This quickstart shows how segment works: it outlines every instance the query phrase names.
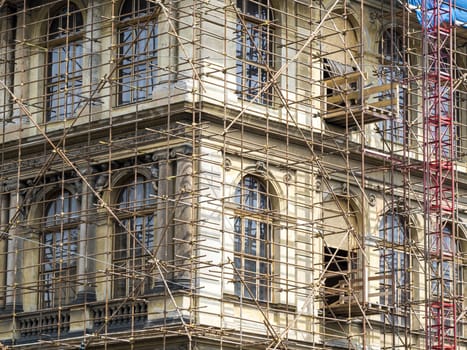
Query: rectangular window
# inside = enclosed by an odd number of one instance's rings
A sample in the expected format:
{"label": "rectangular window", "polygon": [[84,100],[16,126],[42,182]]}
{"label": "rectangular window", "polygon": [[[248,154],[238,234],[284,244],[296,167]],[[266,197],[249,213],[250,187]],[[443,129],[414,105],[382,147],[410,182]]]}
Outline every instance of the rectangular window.
{"label": "rectangular window", "polygon": [[263,1],[255,2],[247,0],[238,0],[237,5],[241,13],[236,25],[236,65],[237,91],[242,98],[247,100],[266,105],[273,105],[273,83],[271,79],[274,73],[274,44],[275,34],[273,16],[272,12],[268,7],[267,2]]}

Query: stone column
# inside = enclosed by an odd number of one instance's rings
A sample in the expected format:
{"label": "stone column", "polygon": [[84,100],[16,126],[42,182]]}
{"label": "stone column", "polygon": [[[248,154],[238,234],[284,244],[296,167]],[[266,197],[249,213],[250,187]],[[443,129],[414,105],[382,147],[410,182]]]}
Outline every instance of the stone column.
{"label": "stone column", "polygon": [[[0,23],[0,41],[6,45],[0,47],[0,77],[4,77],[4,82],[8,88],[13,89],[14,66],[15,58],[15,53],[14,42],[16,34],[15,23],[15,17],[12,10],[10,9],[8,5],[4,5],[4,7],[0,8],[0,15],[3,19]],[[0,88],[0,119],[5,123],[11,122],[13,115],[13,109],[12,98],[6,89]]]}
{"label": "stone column", "polygon": [[188,146],[172,151],[176,157],[175,203],[174,220],[174,241],[175,263],[174,279],[177,284],[188,287],[192,277],[190,265],[191,267],[192,244],[194,229],[193,212],[194,212],[192,196],[193,177],[192,148]]}
{"label": "stone column", "polygon": [[10,224],[8,246],[6,280],[6,294],[5,309],[11,311],[22,311],[23,307],[22,302],[22,296],[20,291],[17,287],[17,283],[21,283],[22,263],[21,251],[22,249],[22,241],[16,237],[20,234],[17,224],[21,219],[21,216],[17,216],[17,211],[22,203],[23,199],[19,189],[23,186],[18,186],[17,182],[15,181],[8,184],[6,188],[10,193],[10,199],[9,214]]}
{"label": "stone column", "polygon": [[[101,41],[103,36],[102,31],[103,0],[89,0],[86,22],[87,23],[91,24],[91,27],[87,27],[86,37],[83,42],[83,49],[84,53],[83,62],[84,69],[83,76],[83,87],[82,96],[89,99],[86,106],[86,111],[81,115],[89,115],[89,119],[95,112],[100,111],[102,104],[100,100],[101,93],[98,91],[101,80],[102,74],[100,70],[102,58],[101,55],[102,45]],[[84,101],[80,104],[84,106],[86,102]]]}
{"label": "stone column", "polygon": [[[0,234],[2,235],[11,233],[8,231],[10,204],[10,195],[7,191],[7,188],[4,184],[1,188],[0,197]],[[0,242],[0,250],[2,254],[2,258],[0,262],[0,282],[1,287],[0,291],[2,299],[1,307],[4,307],[6,303],[5,298],[7,294],[6,285],[6,280],[8,257],[8,239],[2,239]],[[0,321],[0,340],[9,339],[16,339],[15,330],[16,328],[15,319],[9,315],[11,317],[3,317]],[[9,308],[5,308],[2,313],[10,314],[14,306],[10,304]]]}
{"label": "stone column", "polygon": [[[2,190],[0,196],[0,233],[1,237],[5,237],[8,233],[9,214],[9,210],[10,196],[6,191],[6,187],[2,185]],[[1,306],[4,306],[6,293],[6,286],[3,282],[6,278],[7,263],[8,257],[7,255],[8,251],[8,239],[0,239],[0,251],[3,257],[0,262],[0,281],[2,281],[0,291],[3,302],[2,301]]]}
{"label": "stone column", "polygon": [[[81,223],[79,229],[79,242],[77,264],[77,275],[78,283],[76,303],[82,303],[96,301],[96,295],[93,285],[94,280],[92,276],[95,269],[95,264],[93,258],[95,254],[96,222],[96,209],[93,203],[95,199],[91,189],[83,182],[81,186]],[[95,179],[92,175],[92,168],[89,172],[87,169],[80,172],[85,176],[88,172],[87,180],[90,186],[94,186]]]}
{"label": "stone column", "polygon": [[[155,230],[155,243],[154,252],[157,259],[170,265],[173,260],[174,255],[173,248],[173,229],[172,224],[173,210],[173,203],[171,195],[173,192],[173,182],[170,180],[173,174],[171,164],[167,152],[154,154],[153,160],[158,162],[158,181],[155,218],[156,227]],[[161,277],[155,268],[154,273],[155,281],[154,285],[156,289],[164,288],[161,279],[171,280],[173,276],[169,273]]]}

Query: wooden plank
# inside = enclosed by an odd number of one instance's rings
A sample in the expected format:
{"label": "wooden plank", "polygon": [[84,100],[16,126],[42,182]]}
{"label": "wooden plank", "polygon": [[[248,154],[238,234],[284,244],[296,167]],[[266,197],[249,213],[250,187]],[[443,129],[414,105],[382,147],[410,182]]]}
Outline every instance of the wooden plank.
{"label": "wooden plank", "polygon": [[[360,98],[361,92],[357,90],[352,90],[352,92],[344,92],[327,97],[327,103],[332,104],[336,104],[343,103],[347,100],[355,100]],[[379,85],[370,87],[363,90],[363,98],[365,99],[370,97],[371,95],[387,91],[390,92],[397,89],[396,84],[392,84],[388,83],[388,84]]]}
{"label": "wooden plank", "polygon": [[388,98],[382,100],[373,102],[369,102],[368,105],[370,107],[380,108],[384,108],[393,105],[397,105],[398,103],[398,98],[390,99],[392,98]]}
{"label": "wooden plank", "polygon": [[[357,122],[353,119],[355,118],[359,122],[363,111],[365,111],[365,118],[363,122],[365,124],[373,123],[379,121],[386,120],[391,117],[394,112],[389,110],[376,108],[370,105],[364,107],[359,105],[349,108],[351,109],[341,108],[335,109],[334,111],[324,114],[323,118],[327,123],[343,127],[347,125],[350,127],[356,126]],[[348,114],[353,113],[353,118]]]}
{"label": "wooden plank", "polygon": [[[347,83],[357,82],[358,80],[362,75],[362,73],[355,71],[357,72],[353,72],[342,75],[329,78],[323,80],[323,84],[330,87],[333,87],[341,85]],[[367,73],[363,73],[363,79],[365,80],[369,77]]]}
{"label": "wooden plank", "polygon": [[346,115],[351,112],[354,113],[361,113],[362,109],[360,105],[356,106],[353,106],[349,108],[342,107],[338,108],[332,109],[323,115],[324,119],[328,119],[339,118]]}

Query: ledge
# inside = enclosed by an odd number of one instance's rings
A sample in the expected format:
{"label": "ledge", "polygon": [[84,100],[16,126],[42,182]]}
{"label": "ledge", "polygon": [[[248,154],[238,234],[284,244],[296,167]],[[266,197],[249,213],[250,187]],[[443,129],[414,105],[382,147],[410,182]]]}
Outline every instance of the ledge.
{"label": "ledge", "polygon": [[[298,310],[295,305],[286,304],[282,303],[278,303],[263,301],[257,301],[261,307],[267,307],[269,310],[273,311],[294,313]],[[244,298],[240,299],[240,297],[234,294],[224,293],[222,298],[223,302],[232,302],[243,305],[248,306],[257,307],[255,300],[251,299]]]}

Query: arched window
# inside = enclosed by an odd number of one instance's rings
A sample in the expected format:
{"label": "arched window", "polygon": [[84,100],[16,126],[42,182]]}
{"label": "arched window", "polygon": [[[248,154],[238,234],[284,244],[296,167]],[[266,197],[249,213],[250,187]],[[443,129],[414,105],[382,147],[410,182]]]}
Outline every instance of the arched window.
{"label": "arched window", "polygon": [[80,206],[77,199],[73,194],[66,190],[61,193],[57,194],[48,201],[45,210],[45,215],[46,219],[42,231],[42,251],[40,271],[40,303],[43,308],[55,307],[71,303],[76,297],[76,271],[78,247],[79,217]]}
{"label": "arched window", "polygon": [[384,30],[380,47],[380,52],[383,56],[383,60],[390,63],[392,62],[395,63],[402,64],[404,63],[403,44],[403,37],[400,32],[400,28],[391,27]]}
{"label": "arched window", "polygon": [[[343,8],[336,9],[330,14],[329,19],[323,27],[321,31],[322,38],[320,41],[320,49],[323,60],[323,78],[326,79],[331,77],[335,77],[347,74],[356,71],[355,61],[361,41],[358,34],[358,22],[351,13],[347,13]],[[340,86],[332,85],[329,86],[331,94],[335,90],[349,89],[347,85],[337,84]],[[353,78],[347,82],[352,89],[357,89],[356,82]]]}
{"label": "arched window", "polygon": [[[150,288],[151,280],[148,275],[147,264],[154,246],[154,206],[155,202],[153,184],[144,177],[139,174],[132,182],[128,183],[120,190],[117,201],[117,211],[120,223],[116,223],[115,231],[113,252],[114,278],[113,293],[114,297],[123,297],[128,295],[133,292],[140,294],[144,293]],[[138,283],[143,279],[145,283]]]}
{"label": "arched window", "polygon": [[235,198],[238,205],[238,215],[236,215],[234,225],[234,261],[236,269],[238,273],[234,278],[235,282],[235,294],[241,297],[266,301],[271,299],[270,286],[272,250],[272,225],[267,213],[271,210],[271,202],[265,186],[258,178],[249,175],[244,177],[237,187]]}
{"label": "arched window", "polygon": [[270,0],[237,0],[237,6],[241,15],[237,22],[236,30],[237,34],[236,43],[236,55],[237,61],[236,65],[237,87],[238,92],[242,98],[255,101],[262,104],[271,105],[273,101],[273,90],[272,85],[268,87],[255,99],[256,95],[263,89],[271,77],[267,70],[273,70],[274,64],[274,41],[275,35],[273,14],[270,8]]}
{"label": "arched window", "polygon": [[75,117],[80,105],[81,98],[82,80],[83,43],[82,40],[83,18],[79,9],[71,2],[66,2],[68,3],[51,13],[49,20],[48,35],[47,89],[47,104],[46,121],[53,121],[62,120]]}
{"label": "arched window", "polygon": [[158,31],[156,13],[156,6],[153,2],[145,0],[125,0],[122,5],[120,13],[120,24],[118,36],[119,43],[118,70],[118,99],[117,103],[120,105],[129,104],[150,98],[154,87],[156,83],[157,63]]}
{"label": "arched window", "polygon": [[354,306],[361,289],[358,274],[359,259],[361,261],[361,255],[358,251],[358,247],[353,235],[357,235],[361,232],[359,219],[361,216],[357,202],[351,200],[352,193],[346,185],[341,184],[341,189],[334,188],[335,194],[328,192],[323,192],[321,234],[323,235],[322,246],[323,253],[322,260],[323,268],[326,272],[326,277],[323,282],[324,298],[324,306],[336,314],[342,314],[342,304],[350,302]]}
{"label": "arched window", "polygon": [[406,318],[400,315],[404,304],[409,300],[409,284],[410,284],[408,272],[409,264],[409,253],[403,249],[408,237],[405,231],[404,224],[400,216],[387,213],[381,219],[379,225],[379,236],[381,240],[380,259],[380,272],[382,277],[381,282],[381,292],[380,303],[390,307],[396,313],[389,315],[392,323],[400,325],[405,324]]}
{"label": "arched window", "polygon": [[404,49],[404,41],[400,28],[391,27],[386,29],[382,35],[380,46],[380,53],[382,57],[382,64],[379,70],[380,80],[380,84],[393,84],[398,87],[398,96],[393,96],[399,100],[397,104],[386,107],[389,110],[393,111],[394,118],[380,123],[384,138],[387,140],[398,143],[403,143],[405,138],[404,123],[407,117],[407,105],[408,97],[407,90],[404,86],[407,73],[405,65],[406,57]]}

